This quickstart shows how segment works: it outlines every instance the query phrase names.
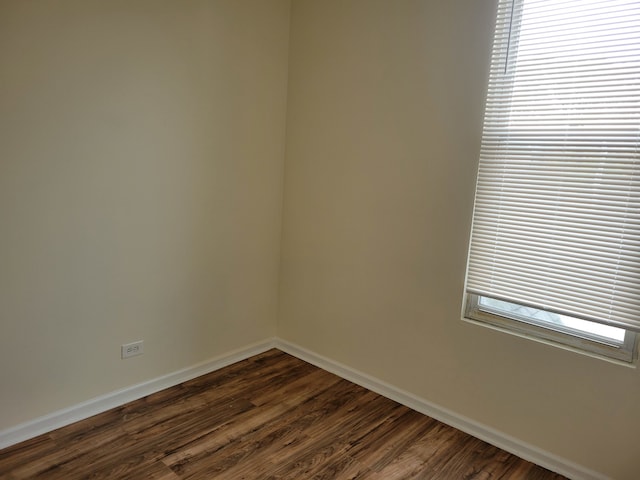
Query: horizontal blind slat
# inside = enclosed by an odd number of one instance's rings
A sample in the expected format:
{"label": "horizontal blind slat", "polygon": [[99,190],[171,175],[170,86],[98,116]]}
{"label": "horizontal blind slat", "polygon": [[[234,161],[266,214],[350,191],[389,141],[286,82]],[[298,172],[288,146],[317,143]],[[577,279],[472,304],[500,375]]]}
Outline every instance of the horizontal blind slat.
{"label": "horizontal blind slat", "polygon": [[607,0],[587,2],[572,0],[500,0],[483,127],[466,287],[469,292],[503,299],[640,331],[640,3],[630,0]]}

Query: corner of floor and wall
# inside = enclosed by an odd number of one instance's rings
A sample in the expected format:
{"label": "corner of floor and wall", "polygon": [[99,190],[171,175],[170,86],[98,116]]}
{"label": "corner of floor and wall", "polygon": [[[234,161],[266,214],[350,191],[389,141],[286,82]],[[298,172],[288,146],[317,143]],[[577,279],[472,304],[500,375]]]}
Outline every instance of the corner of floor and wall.
{"label": "corner of floor and wall", "polygon": [[[13,443],[276,346],[573,479],[633,479],[639,476],[635,435],[640,425],[640,371],[467,323],[459,318],[496,0],[188,0],[177,3],[166,0],[26,2],[11,0],[0,3],[0,382],[0,446]],[[120,345],[144,340],[144,354],[121,360]]]}

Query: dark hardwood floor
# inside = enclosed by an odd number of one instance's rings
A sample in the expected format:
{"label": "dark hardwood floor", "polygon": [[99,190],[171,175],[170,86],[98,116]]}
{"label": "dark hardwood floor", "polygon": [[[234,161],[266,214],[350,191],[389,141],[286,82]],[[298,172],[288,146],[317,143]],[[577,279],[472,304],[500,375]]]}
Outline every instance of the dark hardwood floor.
{"label": "dark hardwood floor", "polygon": [[380,480],[403,479],[560,479],[564,478],[383,397],[277,350],[272,350],[212,373],[0,451],[0,479],[44,478],[49,479],[151,479],[174,480],[199,479],[357,479]]}

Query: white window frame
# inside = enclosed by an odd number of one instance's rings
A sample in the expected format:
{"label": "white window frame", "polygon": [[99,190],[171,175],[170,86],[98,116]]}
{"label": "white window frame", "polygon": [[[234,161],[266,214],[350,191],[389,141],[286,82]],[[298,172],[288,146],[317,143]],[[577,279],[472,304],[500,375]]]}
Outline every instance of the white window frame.
{"label": "white window frame", "polygon": [[[467,292],[465,287],[463,306],[463,318],[498,330],[550,344],[557,345],[570,350],[626,364],[632,364],[638,357],[638,347],[640,334],[625,328],[624,340],[620,342],[549,321],[540,320],[495,308],[480,302],[481,295],[475,293]],[[512,24],[509,31],[509,41],[517,42],[519,34],[517,23],[513,19],[513,6],[512,9]],[[512,60],[507,52],[505,63],[505,73],[518,62]],[[506,301],[521,306],[529,306],[521,303],[523,299],[518,302],[507,298],[501,299],[495,299]],[[520,5],[526,0],[512,0]],[[541,310],[556,313],[549,310]]]}
{"label": "white window frame", "polygon": [[611,359],[627,363],[631,363],[637,359],[637,333],[626,330],[624,341],[620,344],[600,339],[585,332],[578,333],[569,329],[564,329],[560,326],[522,316],[508,315],[503,312],[492,311],[490,307],[484,306],[479,303],[480,296],[468,293],[465,296],[464,315],[466,319],[482,325],[487,325],[504,332],[510,333],[562,347],[580,353],[584,353],[606,359]]}

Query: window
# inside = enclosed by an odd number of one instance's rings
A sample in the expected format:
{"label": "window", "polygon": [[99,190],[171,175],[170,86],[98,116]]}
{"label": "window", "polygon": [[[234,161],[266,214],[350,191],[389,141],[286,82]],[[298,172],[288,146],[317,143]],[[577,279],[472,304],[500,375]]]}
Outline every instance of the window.
{"label": "window", "polygon": [[499,4],[486,105],[465,291],[465,317],[511,331],[629,362],[633,359],[637,334],[640,329],[640,3],[636,0],[499,0]]}

